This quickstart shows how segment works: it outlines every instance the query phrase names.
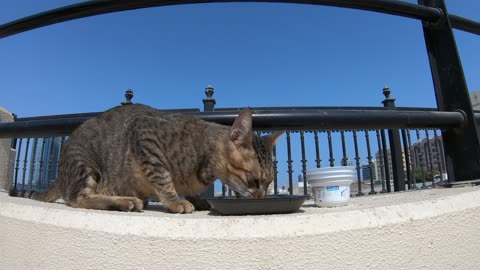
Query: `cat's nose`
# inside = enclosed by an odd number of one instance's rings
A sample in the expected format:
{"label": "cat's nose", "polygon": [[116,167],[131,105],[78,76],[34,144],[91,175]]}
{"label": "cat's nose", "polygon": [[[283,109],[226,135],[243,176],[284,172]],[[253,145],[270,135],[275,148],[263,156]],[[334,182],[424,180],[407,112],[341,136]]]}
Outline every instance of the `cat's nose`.
{"label": "cat's nose", "polygon": [[259,194],[258,199],[262,199],[265,198],[266,194],[266,191],[262,189],[259,189]]}

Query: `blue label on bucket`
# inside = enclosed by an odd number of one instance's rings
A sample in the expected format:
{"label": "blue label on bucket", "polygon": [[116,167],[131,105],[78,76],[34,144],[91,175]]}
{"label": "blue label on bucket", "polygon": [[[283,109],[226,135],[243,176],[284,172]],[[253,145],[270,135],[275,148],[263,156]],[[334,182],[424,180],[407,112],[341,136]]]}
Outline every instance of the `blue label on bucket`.
{"label": "blue label on bucket", "polygon": [[327,186],[326,189],[328,191],[335,191],[339,190],[339,186]]}

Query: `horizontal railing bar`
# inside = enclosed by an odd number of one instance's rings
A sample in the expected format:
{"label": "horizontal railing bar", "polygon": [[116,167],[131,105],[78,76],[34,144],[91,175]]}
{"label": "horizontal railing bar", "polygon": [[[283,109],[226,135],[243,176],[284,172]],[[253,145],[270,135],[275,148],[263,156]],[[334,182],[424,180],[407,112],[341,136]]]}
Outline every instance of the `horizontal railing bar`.
{"label": "horizontal railing bar", "polygon": [[71,134],[80,124],[94,117],[77,117],[73,118],[65,118],[42,120],[38,120],[20,121],[5,123],[0,123],[0,138],[10,138],[33,137],[62,136]]}
{"label": "horizontal railing bar", "polygon": [[[41,116],[29,117],[19,117],[14,121],[22,121],[41,120],[55,119],[66,118],[78,118],[78,117],[82,118],[86,117],[89,118],[97,116],[104,112],[91,112],[87,113],[66,114],[56,115]],[[199,112],[201,111],[197,108],[189,108],[185,109],[169,109],[161,110],[161,111],[169,113],[176,113],[195,112]]]}
{"label": "horizontal railing bar", "polygon": [[[262,111],[266,110],[268,111],[275,110],[298,111],[321,110],[387,110],[387,108],[381,107],[349,106],[300,106],[296,107],[288,106],[282,107],[257,107],[251,108],[257,111]],[[15,121],[45,120],[52,119],[68,118],[87,117],[93,117],[97,116],[103,112],[90,112],[88,113],[65,114],[53,115],[42,116],[26,117],[17,117]],[[402,107],[396,107],[396,111],[400,111],[404,110],[409,111],[439,111],[435,108]],[[193,108],[191,109],[173,109],[159,110],[161,111],[169,113],[201,112],[198,108]],[[226,108],[215,108],[214,110],[217,112],[223,112],[227,111],[231,112],[236,111],[240,111],[246,107],[228,107]]]}
{"label": "horizontal railing bar", "polygon": [[462,17],[453,14],[449,14],[449,19],[451,24],[453,28],[467,32],[469,32],[475,34],[480,35],[480,22],[475,21]]}
{"label": "horizontal railing bar", "polygon": [[[251,108],[257,111],[265,111],[278,110],[299,111],[322,110],[389,110],[388,108],[375,106],[316,106],[286,106],[282,107],[257,107]],[[410,107],[396,107],[395,110],[400,111],[438,111],[438,108]],[[215,108],[214,110],[218,112],[231,111],[239,111],[247,107],[227,107],[225,108]]]}
{"label": "horizontal railing bar", "polygon": [[[128,0],[101,0],[97,1],[87,1],[47,11],[13,21],[0,26],[0,38],[5,37],[49,25],[76,19],[103,14],[115,12],[160,6],[189,4],[206,3],[235,2],[266,2],[289,3],[320,5],[341,7],[359,9],[413,18],[432,22],[438,20],[442,15],[442,11],[438,9],[396,0],[138,0],[134,1]],[[460,29],[466,31],[478,31],[475,25],[467,22],[474,22],[457,16],[453,20],[452,27],[460,26]],[[471,25],[466,28],[466,24]]]}
{"label": "horizontal railing bar", "polygon": [[74,118],[90,118],[95,117],[101,114],[103,112],[91,112],[89,113],[67,114],[55,115],[42,116],[24,117],[18,117],[14,120],[17,121],[27,121],[46,120],[55,119]]}
{"label": "horizontal railing bar", "polygon": [[[464,123],[465,119],[463,113],[459,112],[417,111],[371,110],[301,110],[297,111],[287,110],[254,110],[254,129],[259,130],[301,130],[356,129],[401,128],[436,128],[457,127]],[[74,118],[67,118],[21,121],[0,124],[0,138],[27,137],[60,136],[70,134],[73,130],[91,117],[78,117]],[[228,125],[232,124],[238,114],[237,111],[223,112],[183,112],[186,114],[194,116],[207,121]]]}
{"label": "horizontal railing bar", "polygon": [[[465,120],[464,115],[460,112],[418,111],[368,110],[326,110],[294,111],[264,110],[262,111],[254,111],[254,129],[259,130],[326,130],[349,129],[367,129],[390,128],[443,128],[460,126]],[[205,120],[227,125],[231,125],[238,114],[234,112],[226,112],[222,113],[205,113],[193,115]]]}

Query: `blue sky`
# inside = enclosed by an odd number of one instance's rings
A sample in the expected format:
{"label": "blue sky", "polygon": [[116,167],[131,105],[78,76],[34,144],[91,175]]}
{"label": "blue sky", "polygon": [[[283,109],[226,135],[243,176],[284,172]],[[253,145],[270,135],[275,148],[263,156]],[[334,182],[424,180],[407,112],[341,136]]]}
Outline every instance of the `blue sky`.
{"label": "blue sky", "polygon": [[[50,26],[8,37],[0,40],[0,71],[2,75],[2,95],[0,105],[21,116],[46,115],[104,110],[121,103],[125,89],[132,88],[135,93],[134,101],[148,104],[160,108],[202,107],[203,89],[210,83],[214,86],[218,107],[257,106],[379,106],[382,98],[381,91],[384,85],[390,85],[398,106],[434,107],[435,103],[428,61],[420,21],[365,11],[308,5],[257,3],[237,3],[233,4],[209,4],[174,6],[136,10],[86,18]],[[455,30],[456,38],[470,91],[480,89],[479,69],[480,65],[480,37]],[[5,1],[0,4],[0,24],[22,17],[79,1]],[[446,1],[450,12],[473,19],[479,20],[480,1]]]}
{"label": "blue sky", "polygon": [[[1,105],[21,117],[98,111],[102,111],[117,105],[122,101],[125,90],[131,87],[135,94],[134,101],[162,109],[175,108],[201,108],[205,87],[209,84],[214,85],[217,107],[272,106],[381,106],[383,85],[389,85],[398,106],[421,107],[435,107],[435,101],[428,60],[420,21],[365,11],[320,6],[268,3],[221,3],[162,7],[115,13],[76,20],[37,29],[0,40]],[[470,91],[480,90],[480,36],[455,30],[455,36]],[[0,24],[40,12],[79,1],[22,0],[0,2]],[[447,0],[448,12],[479,21],[480,0],[457,1]]]}

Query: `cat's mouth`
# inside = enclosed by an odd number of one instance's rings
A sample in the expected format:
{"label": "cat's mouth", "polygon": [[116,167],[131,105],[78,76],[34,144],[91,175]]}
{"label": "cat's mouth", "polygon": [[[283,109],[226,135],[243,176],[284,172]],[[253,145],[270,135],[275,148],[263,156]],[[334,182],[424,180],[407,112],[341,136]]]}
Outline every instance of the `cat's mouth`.
{"label": "cat's mouth", "polygon": [[262,192],[260,189],[256,188],[248,188],[235,183],[230,183],[226,185],[235,192],[237,198],[242,197],[252,199],[261,199],[265,197],[265,192]]}
{"label": "cat's mouth", "polygon": [[247,187],[242,186],[235,183],[229,183],[226,185],[236,193],[237,197],[242,197],[251,199],[255,198],[254,194],[256,193],[250,191]]}

